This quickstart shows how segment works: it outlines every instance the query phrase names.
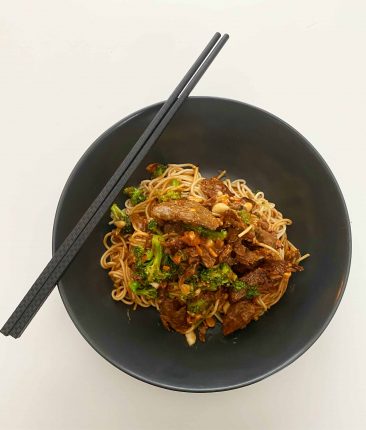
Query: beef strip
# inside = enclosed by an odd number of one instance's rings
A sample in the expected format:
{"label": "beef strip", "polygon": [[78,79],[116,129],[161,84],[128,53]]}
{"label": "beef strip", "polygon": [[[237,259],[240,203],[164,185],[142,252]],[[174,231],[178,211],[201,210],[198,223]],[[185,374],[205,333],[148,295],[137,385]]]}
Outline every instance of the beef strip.
{"label": "beef strip", "polygon": [[[266,270],[260,267],[248,273],[239,279],[243,281],[249,285],[258,287],[261,292],[261,288],[268,285],[269,281]],[[232,288],[229,293],[230,301],[233,303],[238,302],[245,297],[247,293],[246,288],[243,288],[239,290],[236,290]]]}
{"label": "beef strip", "polygon": [[258,263],[264,259],[264,255],[262,254],[260,250],[251,251],[241,243],[241,240],[234,243],[233,249],[235,253],[235,261],[239,263],[244,266],[248,269],[255,267]]}
{"label": "beef strip", "polygon": [[254,317],[255,313],[255,305],[249,301],[243,300],[238,302],[231,305],[223,319],[223,334],[226,335],[230,334],[239,329],[245,328],[248,324]]}
{"label": "beef strip", "polygon": [[184,249],[183,252],[189,264],[193,264],[200,261],[200,258],[197,249],[194,247],[188,247]]}
{"label": "beef strip", "polygon": [[231,255],[233,249],[231,244],[226,244],[228,245],[224,245],[219,255],[219,263],[228,263],[230,266],[234,264],[233,258]]}
{"label": "beef strip", "polygon": [[223,218],[223,226],[224,228],[233,227],[236,229],[240,230],[239,232],[243,231],[244,230],[249,226],[244,223],[244,222],[240,216],[235,211],[230,209],[230,210],[225,211],[222,218]]}
{"label": "beef strip", "polygon": [[269,232],[260,227],[256,227],[255,230],[256,237],[258,241],[263,243],[274,248],[278,248],[278,241],[275,233],[273,232]]}
{"label": "beef strip", "polygon": [[158,204],[152,210],[152,217],[165,221],[172,221],[174,222],[181,221],[185,223],[202,226],[212,230],[217,229],[220,225],[220,221],[206,208],[199,203],[184,199],[181,200],[169,201]]}
{"label": "beef strip", "polygon": [[189,328],[187,321],[187,309],[186,305],[182,303],[177,299],[164,298],[160,301],[159,305],[161,321],[168,330],[171,328],[178,332],[183,333]]}
{"label": "beef strip", "polygon": [[207,179],[203,179],[199,184],[202,191],[208,199],[209,198],[216,197],[216,196],[225,194],[230,196],[234,195],[222,181],[214,177],[214,178]]}
{"label": "beef strip", "polygon": [[168,237],[164,242],[164,244],[165,252],[171,255],[173,255],[186,246],[181,237],[180,236],[177,236],[173,237]]}
{"label": "beef strip", "polygon": [[173,223],[165,222],[163,225],[163,230],[164,234],[175,233],[180,234],[184,232],[184,226],[180,223]]}
{"label": "beef strip", "polygon": [[248,285],[255,286],[259,287],[265,285],[268,281],[268,274],[266,270],[262,267],[259,267],[254,270],[248,273],[242,277],[240,279],[248,284]]}
{"label": "beef strip", "polygon": [[201,258],[203,263],[206,268],[211,268],[215,265],[216,259],[216,257],[212,256],[207,249],[202,247],[202,249],[201,247],[202,253]]}

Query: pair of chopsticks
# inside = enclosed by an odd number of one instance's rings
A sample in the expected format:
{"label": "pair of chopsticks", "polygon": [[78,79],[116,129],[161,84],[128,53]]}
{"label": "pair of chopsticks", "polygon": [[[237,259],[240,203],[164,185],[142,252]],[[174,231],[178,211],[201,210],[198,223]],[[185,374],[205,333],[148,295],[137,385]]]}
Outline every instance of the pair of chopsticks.
{"label": "pair of chopsticks", "polygon": [[170,121],[194,88],[229,38],[226,33],[221,37],[220,33],[216,33],[213,37],[164,104],[99,194],[66,238],[10,317],[1,329],[2,334],[16,338],[20,337],[23,332],[51,292],[91,233],[108,210],[132,174],[164,130]]}

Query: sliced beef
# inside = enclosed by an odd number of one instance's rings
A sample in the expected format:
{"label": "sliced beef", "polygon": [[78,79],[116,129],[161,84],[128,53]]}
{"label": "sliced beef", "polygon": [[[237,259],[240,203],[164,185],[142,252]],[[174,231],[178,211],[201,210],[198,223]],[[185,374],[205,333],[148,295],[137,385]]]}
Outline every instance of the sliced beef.
{"label": "sliced beef", "polygon": [[268,274],[266,270],[262,267],[259,267],[254,270],[248,273],[239,279],[245,282],[249,285],[258,287],[263,286],[268,282]]}
{"label": "sliced beef", "polygon": [[286,271],[289,271],[290,267],[289,263],[287,261],[281,260],[270,260],[272,261],[267,261],[262,267],[266,272],[269,277],[276,277],[280,276],[282,277]]}
{"label": "sliced beef", "polygon": [[230,302],[233,303],[239,302],[240,300],[244,299],[247,293],[246,289],[245,288],[238,290],[238,291],[234,289],[231,289],[229,293]]}
{"label": "sliced beef", "polygon": [[236,229],[240,230],[239,232],[243,231],[244,229],[248,227],[237,213],[233,210],[227,210],[223,215],[223,226],[224,228],[233,227]]}
{"label": "sliced beef", "polygon": [[187,321],[187,310],[186,305],[182,303],[177,299],[163,298],[159,304],[161,321],[168,330],[171,328],[178,332],[183,333],[189,328]]}
{"label": "sliced beef", "polygon": [[171,221],[175,222],[180,221],[195,225],[199,225],[207,228],[213,230],[217,229],[220,225],[220,221],[206,208],[199,203],[185,199],[169,201],[158,204],[152,210],[152,217],[165,221]]}
{"label": "sliced beef", "polygon": [[180,223],[173,223],[165,222],[163,225],[163,230],[164,234],[175,233],[180,234],[184,232],[184,226]]}
{"label": "sliced beef", "polygon": [[185,255],[185,259],[187,260],[189,264],[192,264],[200,261],[200,257],[196,248],[194,247],[188,247],[183,250],[183,254]]}
{"label": "sliced beef", "polygon": [[215,265],[216,259],[216,257],[212,256],[207,249],[202,247],[202,252],[201,259],[203,263],[206,268],[211,268]]}
{"label": "sliced beef", "polygon": [[202,191],[208,199],[209,198],[215,197],[217,196],[227,194],[225,195],[233,196],[234,195],[224,183],[220,180],[216,178],[211,178],[209,179],[203,179],[199,184]]}
{"label": "sliced beef", "polygon": [[219,255],[219,263],[227,263],[231,266],[233,263],[233,258],[231,255],[233,248],[231,244],[226,244],[228,245],[224,245]]}
{"label": "sliced beef", "polygon": [[278,246],[278,241],[275,233],[273,232],[269,232],[260,227],[256,227],[255,230],[256,237],[258,241],[263,243],[273,248],[277,248]]}
{"label": "sliced beef", "polygon": [[235,253],[235,261],[249,269],[254,267],[260,262],[264,259],[264,255],[258,250],[252,251],[250,250],[241,243],[241,240],[234,243],[233,249]]}
{"label": "sliced beef", "polygon": [[176,237],[171,237],[167,238],[164,242],[164,246],[165,250],[168,254],[173,255],[186,246],[186,245],[180,236],[174,236]]}
{"label": "sliced beef", "polygon": [[223,319],[223,334],[226,335],[230,334],[239,329],[245,328],[248,324],[255,316],[255,308],[254,304],[246,300],[243,300],[238,302],[231,305]]}

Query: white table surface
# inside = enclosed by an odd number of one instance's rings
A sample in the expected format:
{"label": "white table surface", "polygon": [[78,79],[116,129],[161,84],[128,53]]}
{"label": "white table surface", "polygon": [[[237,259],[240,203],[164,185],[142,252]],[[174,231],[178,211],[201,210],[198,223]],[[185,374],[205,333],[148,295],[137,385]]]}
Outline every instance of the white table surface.
{"label": "white table surface", "polygon": [[339,181],[349,209],[353,232],[353,261],[347,289],[340,307],[326,331],[311,349],[286,369],[255,385],[229,392],[199,395],[173,392],[147,385],[124,374],[106,362],[83,339],[67,315],[58,293],[54,291],[20,340],[0,337],[0,429],[122,429],[250,429],[332,429],[366,429],[365,334],[366,318],[365,188],[366,184],[365,143],[366,70],[365,53],[366,31],[366,7],[364,1],[328,0],[236,0],[159,0],[105,1],[87,0],[52,2],[45,0],[0,0],[0,147],[1,227],[0,322],[4,322],[50,257],[53,218],[60,193],[73,166],[89,145],[108,127],[131,112],[165,98],[215,31],[229,32],[231,39],[193,94],[221,96],[245,101],[270,111],[287,121],[311,141],[326,160]]}

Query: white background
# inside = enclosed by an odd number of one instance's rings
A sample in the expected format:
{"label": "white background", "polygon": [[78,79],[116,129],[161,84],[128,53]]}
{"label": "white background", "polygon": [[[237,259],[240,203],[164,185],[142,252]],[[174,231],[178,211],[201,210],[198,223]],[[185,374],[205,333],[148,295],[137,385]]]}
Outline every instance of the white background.
{"label": "white background", "polygon": [[210,394],[192,394],[172,392],[147,385],[124,374],[106,362],[86,343],[70,321],[56,289],[20,340],[0,337],[0,429],[160,429],[266,429],[330,429],[366,429],[365,330],[366,326],[365,187],[366,183],[365,144],[366,69],[365,54],[366,30],[366,6],[363,0],[240,0],[130,0],[87,0],[54,2],[46,0],[0,0],[0,159],[1,227],[0,321],[2,325],[50,257],[53,216],[63,186],[73,166],[89,145],[108,127],[129,113],[166,97],[215,31],[228,32],[232,37],[193,94],[221,96],[245,101],[271,111],[291,124],[310,140],[330,165],[344,193],[350,214],[353,232],[353,262],[347,290],[337,313],[327,330],[308,352],[285,370],[255,385],[230,392]]}

